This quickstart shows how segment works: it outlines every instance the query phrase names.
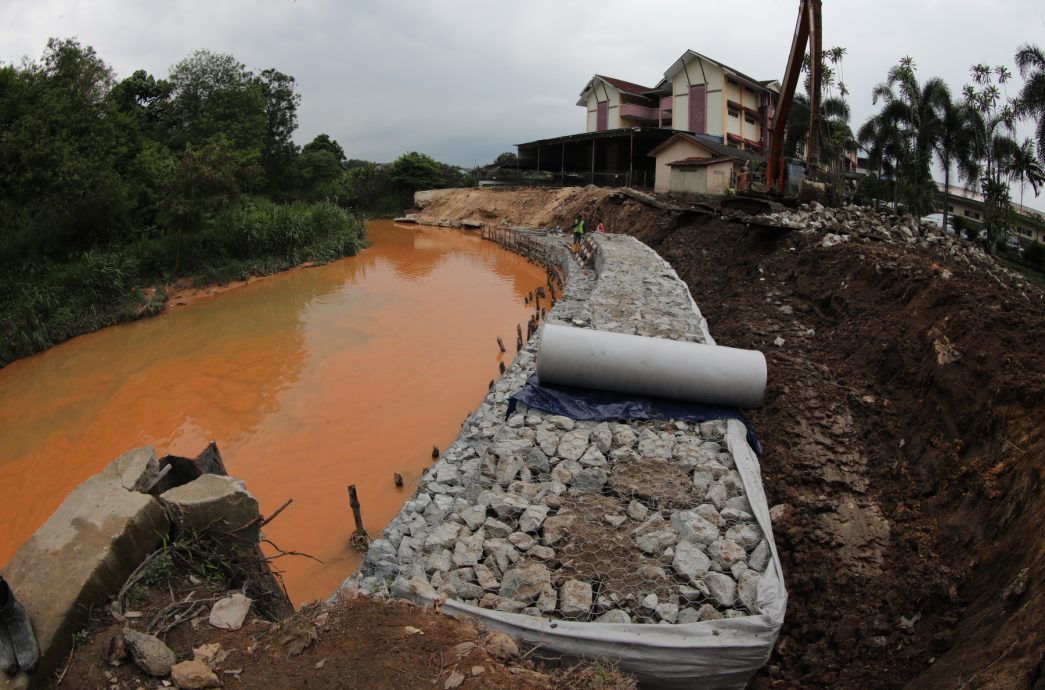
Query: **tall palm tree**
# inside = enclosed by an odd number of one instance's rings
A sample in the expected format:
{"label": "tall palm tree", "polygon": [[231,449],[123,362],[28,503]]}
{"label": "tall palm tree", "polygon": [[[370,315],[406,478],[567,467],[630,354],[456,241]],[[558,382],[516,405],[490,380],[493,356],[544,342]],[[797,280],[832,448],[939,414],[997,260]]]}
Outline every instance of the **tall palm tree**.
{"label": "tall palm tree", "polygon": [[948,91],[938,99],[938,136],[934,144],[934,152],[938,161],[944,172],[944,193],[942,215],[944,228],[948,228],[949,194],[952,167],[956,167],[959,178],[963,179],[970,185],[979,175],[979,163],[974,156],[975,146],[975,133],[969,124],[975,120],[976,115],[968,104],[954,101]]}
{"label": "tall palm tree", "polygon": [[886,81],[876,86],[872,92],[872,103],[882,102],[882,109],[875,117],[880,118],[879,127],[893,128],[898,132],[900,145],[897,154],[897,168],[900,193],[907,210],[917,215],[927,213],[933,208],[935,189],[931,173],[931,162],[942,127],[939,115],[942,103],[950,98],[946,85],[940,78],[933,78],[920,85],[916,78],[914,60],[907,56],[889,71]]}
{"label": "tall palm tree", "polygon": [[1021,188],[1020,206],[1023,207],[1023,194],[1025,185],[1030,184],[1036,198],[1039,194],[1041,189],[1045,182],[1045,169],[1035,156],[1034,145],[1030,139],[1025,139],[1023,143],[1014,150],[1008,163],[1006,173],[1010,182],[1019,183]]}
{"label": "tall palm tree", "polygon": [[1037,149],[1039,157],[1045,162],[1045,54],[1037,45],[1025,44],[1018,51],[1015,56],[1015,61],[1021,76],[1026,80],[1018,98],[1018,105],[1019,114],[1036,118],[1036,127]]}
{"label": "tall palm tree", "polygon": [[[868,165],[877,171],[875,187],[879,190],[884,176],[888,175],[892,182],[893,192],[892,197],[893,209],[896,210],[897,194],[896,167],[902,154],[903,142],[899,131],[894,122],[886,120],[879,115],[870,117],[859,129],[856,138],[859,143],[868,153]],[[875,192],[875,207],[878,208],[879,193]]]}

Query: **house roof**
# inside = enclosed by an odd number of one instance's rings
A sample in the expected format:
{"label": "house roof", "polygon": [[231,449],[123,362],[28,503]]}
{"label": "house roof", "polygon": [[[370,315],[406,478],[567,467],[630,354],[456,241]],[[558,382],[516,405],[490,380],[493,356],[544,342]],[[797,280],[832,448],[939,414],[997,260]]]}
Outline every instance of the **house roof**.
{"label": "house roof", "polygon": [[715,157],[707,157],[703,158],[697,157],[691,157],[668,163],[667,165],[673,167],[683,167],[706,166],[724,162],[736,160],[734,157],[726,156],[719,156]]}
{"label": "house roof", "polygon": [[744,161],[748,161],[752,158],[751,154],[735,147],[701,138],[685,133],[679,132],[666,140],[651,151],[648,155],[655,158],[660,152],[679,140],[688,141],[706,150],[712,157],[727,158]]}

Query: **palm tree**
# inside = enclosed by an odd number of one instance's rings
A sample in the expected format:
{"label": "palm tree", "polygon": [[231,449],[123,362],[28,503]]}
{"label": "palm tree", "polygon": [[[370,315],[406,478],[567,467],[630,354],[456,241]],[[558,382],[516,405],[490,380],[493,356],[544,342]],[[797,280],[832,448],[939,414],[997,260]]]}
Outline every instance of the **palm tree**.
{"label": "palm tree", "polygon": [[937,116],[939,128],[937,137],[934,143],[934,152],[938,161],[944,172],[943,225],[945,230],[948,226],[949,199],[950,179],[952,166],[956,166],[959,177],[970,184],[979,176],[979,164],[974,155],[975,147],[974,131],[969,124],[975,120],[976,115],[968,104],[953,101],[945,87],[946,95],[939,98]]}
{"label": "palm tree", "polygon": [[1023,195],[1025,184],[1030,184],[1036,198],[1039,194],[1041,188],[1045,181],[1045,169],[1035,156],[1034,145],[1030,139],[1025,139],[1022,145],[1018,146],[1013,152],[1006,168],[1006,172],[1010,182],[1019,182],[1021,189],[1020,206],[1023,207]]}
{"label": "palm tree", "polygon": [[889,71],[886,81],[876,86],[872,93],[873,104],[882,101],[882,109],[875,117],[880,118],[879,127],[895,129],[899,136],[899,146],[896,152],[896,162],[900,194],[908,211],[918,215],[928,213],[934,206],[935,185],[932,180],[931,163],[942,126],[939,115],[943,103],[949,99],[949,92],[944,82],[938,78],[931,79],[922,84],[917,81],[913,59],[907,56]]}
{"label": "palm tree", "polygon": [[[856,138],[859,143],[868,153],[868,165],[877,171],[876,180],[876,188],[880,188],[883,176],[888,175],[893,184],[893,208],[895,213],[897,201],[897,189],[896,174],[897,164],[902,154],[903,144],[900,133],[893,122],[876,115],[868,119],[858,130]],[[875,207],[878,208],[879,193],[875,192]]]}
{"label": "palm tree", "polygon": [[1015,56],[1015,61],[1021,76],[1026,80],[1018,98],[1018,109],[1020,115],[1033,117],[1037,120],[1036,125],[1037,149],[1039,157],[1045,162],[1045,54],[1037,45],[1025,44],[1018,51]]}

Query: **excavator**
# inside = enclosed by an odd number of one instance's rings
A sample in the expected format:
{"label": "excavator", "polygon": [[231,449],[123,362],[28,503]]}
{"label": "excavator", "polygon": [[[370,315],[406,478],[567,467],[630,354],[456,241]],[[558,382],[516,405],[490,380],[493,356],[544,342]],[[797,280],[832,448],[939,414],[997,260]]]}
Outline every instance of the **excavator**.
{"label": "excavator", "polygon": [[[764,181],[752,181],[748,188],[739,190],[740,196],[725,200],[722,205],[754,213],[772,211],[774,201],[778,202],[815,200],[823,196],[824,185],[807,178],[807,171],[815,171],[819,166],[818,143],[815,134],[819,129],[822,76],[820,67],[822,62],[822,0],[801,0],[790,53],[781,88],[772,117],[771,134]],[[783,157],[783,146],[786,124],[801,71],[807,44],[809,50],[810,88],[809,100],[810,120],[804,162]]]}

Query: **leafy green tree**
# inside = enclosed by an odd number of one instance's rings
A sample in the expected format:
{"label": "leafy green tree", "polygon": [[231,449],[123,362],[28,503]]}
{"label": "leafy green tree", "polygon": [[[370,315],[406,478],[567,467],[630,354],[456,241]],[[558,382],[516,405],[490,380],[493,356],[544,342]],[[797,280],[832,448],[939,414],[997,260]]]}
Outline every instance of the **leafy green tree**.
{"label": "leafy green tree", "polygon": [[293,189],[292,179],[297,148],[292,139],[292,135],[297,128],[297,109],[302,97],[295,91],[295,78],[273,69],[265,69],[256,79],[264,100],[265,134],[261,151],[261,161],[269,194],[285,199]]}
{"label": "leafy green tree", "polygon": [[1031,117],[1036,120],[1036,143],[1038,155],[1041,160],[1045,162],[1045,54],[1037,45],[1025,44],[1020,47],[1015,56],[1015,61],[1018,69],[1025,82],[1018,97],[1017,115]]}
{"label": "leafy green tree", "polygon": [[1045,181],[1045,169],[1035,156],[1034,145],[1030,139],[1026,139],[1013,152],[1007,167],[1007,175],[1010,182],[1019,184],[1021,192],[1019,205],[1023,206],[1023,194],[1025,186],[1029,183],[1035,196],[1038,196]]}
{"label": "leafy green tree", "polygon": [[305,145],[302,149],[302,153],[307,153],[319,151],[325,151],[333,154],[339,164],[346,159],[345,152],[338,142],[325,133],[321,133],[314,138],[311,142]]}
{"label": "leafy green tree", "polygon": [[514,152],[503,152],[497,156],[493,164],[499,167],[516,167],[518,163],[518,155]]}
{"label": "leafy green tree", "polygon": [[418,190],[438,188],[444,186],[444,172],[439,163],[428,155],[416,152],[411,152],[402,155],[391,164],[388,173],[390,178],[399,188],[413,192]]}

